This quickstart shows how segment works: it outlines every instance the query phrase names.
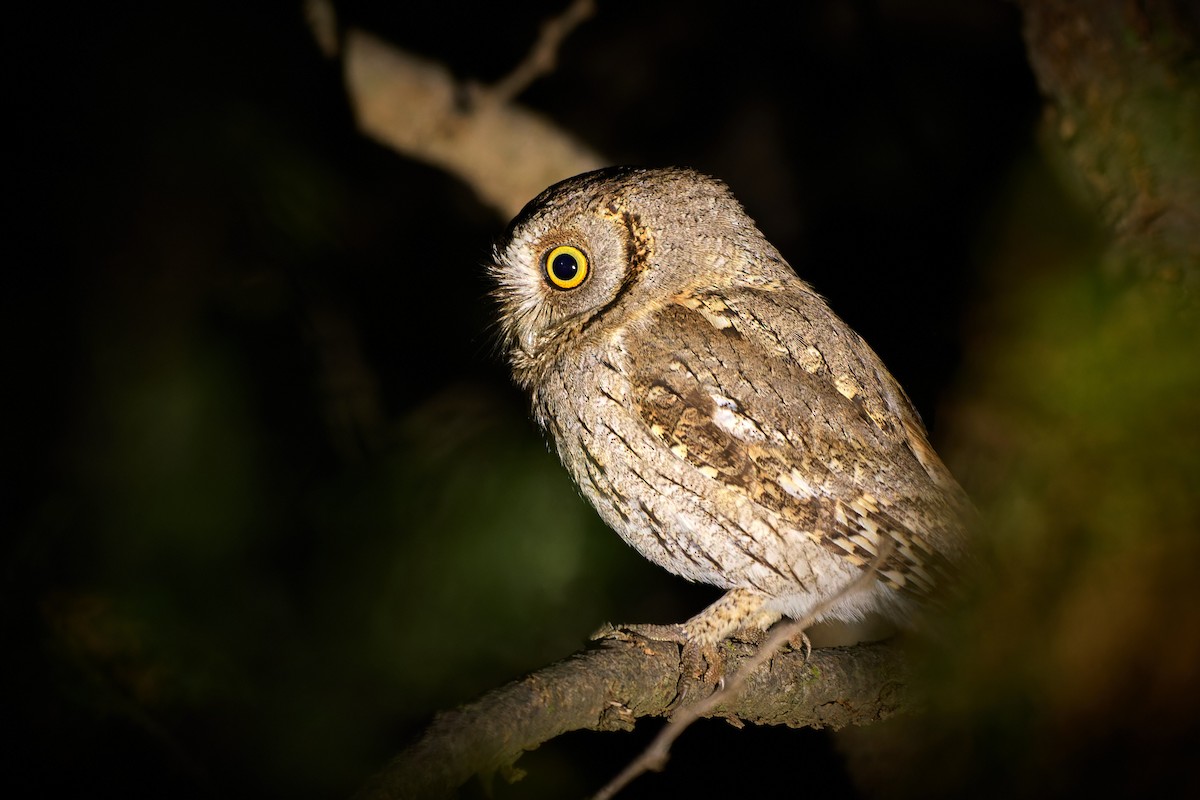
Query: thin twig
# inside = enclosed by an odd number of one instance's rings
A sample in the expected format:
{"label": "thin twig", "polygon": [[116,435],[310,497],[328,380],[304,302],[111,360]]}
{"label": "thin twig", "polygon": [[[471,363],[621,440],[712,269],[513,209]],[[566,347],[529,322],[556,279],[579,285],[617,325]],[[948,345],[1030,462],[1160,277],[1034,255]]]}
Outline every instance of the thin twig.
{"label": "thin twig", "polygon": [[575,0],[560,14],[542,23],[538,38],[525,58],[506,76],[481,93],[487,101],[501,104],[511,102],[539,77],[552,71],[557,64],[557,53],[564,39],[578,26],[593,15],[595,8],[593,0]]}
{"label": "thin twig", "polygon": [[679,710],[640,755],[598,792],[594,796],[593,800],[609,800],[636,778],[648,771],[661,771],[667,762],[672,744],[696,720],[709,714],[720,705],[735,699],[750,674],[772,659],[785,643],[800,635],[818,619],[846,597],[867,587],[875,578],[878,568],[892,552],[894,545],[888,541],[862,574],[810,610],[804,617],[776,626],[755,654],[742,663],[739,669],[726,679],[723,686],[711,695]]}
{"label": "thin twig", "polygon": [[331,0],[305,0],[303,7],[303,13],[314,39],[325,58],[333,59],[339,55],[341,42],[336,11]]}

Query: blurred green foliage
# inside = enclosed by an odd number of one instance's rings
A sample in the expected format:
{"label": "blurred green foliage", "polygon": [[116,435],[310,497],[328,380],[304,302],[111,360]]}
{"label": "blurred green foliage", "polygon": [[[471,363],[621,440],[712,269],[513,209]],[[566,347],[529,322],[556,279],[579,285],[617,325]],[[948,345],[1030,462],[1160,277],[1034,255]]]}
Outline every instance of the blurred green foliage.
{"label": "blurred green foliage", "polygon": [[1183,298],[1156,286],[1126,286],[1104,278],[1108,239],[1058,185],[1044,162],[1017,168],[993,219],[995,240],[981,286],[980,312],[971,325],[967,373],[949,421],[948,460],[973,491],[986,519],[985,568],[972,578],[971,600],[958,609],[958,627],[928,663],[931,716],[858,735],[867,742],[873,734],[906,755],[889,763],[887,796],[1060,796],[1082,792],[1113,797],[1180,791],[1197,783],[1177,762],[1200,708],[1195,676],[1200,660],[1200,605],[1192,599],[1200,547],[1200,323]]}
{"label": "blurred green foliage", "polygon": [[510,398],[477,386],[450,386],[401,418],[381,454],[318,481],[304,480],[273,454],[246,393],[254,383],[230,348],[190,346],[152,365],[131,359],[146,374],[110,373],[88,391],[93,404],[73,479],[83,491],[82,504],[61,534],[80,541],[87,553],[81,584],[53,592],[42,608],[60,647],[98,672],[102,681],[88,701],[102,714],[136,707],[138,720],[199,714],[240,720],[220,735],[241,768],[293,793],[324,794],[377,767],[387,732],[572,651],[605,614],[609,563],[622,547],[594,517]]}

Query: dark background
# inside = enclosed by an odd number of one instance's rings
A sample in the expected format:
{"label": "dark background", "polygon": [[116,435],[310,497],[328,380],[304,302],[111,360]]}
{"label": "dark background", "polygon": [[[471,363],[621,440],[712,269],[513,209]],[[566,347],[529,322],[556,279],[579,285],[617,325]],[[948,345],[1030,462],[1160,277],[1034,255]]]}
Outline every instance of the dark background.
{"label": "dark background", "polygon": [[[453,178],[382,148],[356,133],[336,66],[317,54],[296,3],[110,3],[14,11],[9,124],[13,145],[5,348],[3,625],[7,668],[5,773],[42,794],[119,792],[135,796],[346,797],[433,715],[575,650],[602,621],[680,621],[715,596],[647,565],[594,518],[534,429],[496,351],[483,264],[504,223]],[[1061,203],[1034,152],[1038,99],[1011,3],[950,0],[812,0],[789,9],[746,2],[709,11],[690,3],[606,4],[564,43],[559,68],[520,98],[617,163],[692,165],[725,179],[782,253],[881,354],[938,434],[939,408],[952,393],[985,286],[979,277],[1000,240],[1014,249],[1004,210],[1015,185],[1044,184],[1051,216]],[[667,772],[640,780],[630,798],[687,788],[854,793],[833,741],[818,731],[743,730],[708,722],[683,737]],[[341,3],[342,17],[470,78],[493,82],[517,64],[559,2],[524,3]],[[579,796],[603,784],[658,727],[645,720],[634,734],[571,734],[522,759],[529,778],[498,796]]]}

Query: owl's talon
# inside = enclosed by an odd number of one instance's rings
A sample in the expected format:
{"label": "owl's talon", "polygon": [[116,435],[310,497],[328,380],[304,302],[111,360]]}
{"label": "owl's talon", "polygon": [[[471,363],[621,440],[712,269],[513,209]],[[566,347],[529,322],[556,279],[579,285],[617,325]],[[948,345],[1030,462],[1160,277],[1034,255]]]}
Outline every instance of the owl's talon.
{"label": "owl's talon", "polygon": [[671,705],[671,710],[685,707],[713,693],[723,684],[725,676],[725,660],[719,646],[689,642],[682,647],[680,676],[677,686],[675,699]]}
{"label": "owl's talon", "polygon": [[689,639],[685,626],[681,624],[626,624],[616,625],[606,623],[590,636],[591,640],[615,639],[621,641],[631,641],[635,636],[651,642],[671,643],[680,647],[680,675],[676,690],[676,697],[671,705],[672,709],[681,708],[710,694],[723,685],[725,660],[718,644],[705,643]]}
{"label": "owl's talon", "polygon": [[806,632],[803,630],[789,639],[788,644],[793,650],[801,652],[803,656],[804,663],[807,664],[811,656],[812,650],[812,644]]}

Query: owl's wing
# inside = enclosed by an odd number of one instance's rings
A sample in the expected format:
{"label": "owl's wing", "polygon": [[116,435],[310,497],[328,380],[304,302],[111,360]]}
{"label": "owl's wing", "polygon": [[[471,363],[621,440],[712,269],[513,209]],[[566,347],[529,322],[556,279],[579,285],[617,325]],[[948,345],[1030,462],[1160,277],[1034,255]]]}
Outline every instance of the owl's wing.
{"label": "owl's wing", "polygon": [[646,427],[674,453],[708,476],[777,513],[788,526],[813,535],[832,551],[865,568],[876,558],[885,539],[891,541],[892,552],[879,567],[880,576],[893,586],[925,595],[933,587],[945,553],[956,548],[961,535],[962,493],[929,446],[916,412],[876,355],[806,287],[781,285],[762,289],[723,290],[719,296],[698,294],[678,299],[647,320],[649,339],[640,346],[661,351],[638,361],[649,366],[634,375],[634,405]]}

